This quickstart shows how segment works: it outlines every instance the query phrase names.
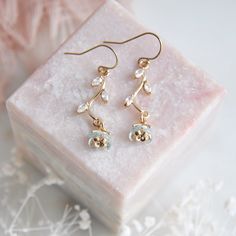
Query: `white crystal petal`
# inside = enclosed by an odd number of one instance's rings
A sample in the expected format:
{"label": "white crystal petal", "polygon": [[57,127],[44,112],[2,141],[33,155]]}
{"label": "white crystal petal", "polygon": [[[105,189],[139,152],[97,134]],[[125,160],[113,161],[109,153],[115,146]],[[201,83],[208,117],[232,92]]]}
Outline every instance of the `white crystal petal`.
{"label": "white crystal petal", "polygon": [[108,102],[109,101],[109,97],[108,93],[104,90],[101,95],[101,97],[104,102]]}
{"label": "white crystal petal", "polygon": [[140,78],[144,77],[145,75],[145,70],[143,69],[137,69],[135,72],[135,78],[139,79]]}
{"label": "white crystal petal", "polygon": [[98,77],[94,79],[93,80],[91,84],[93,87],[98,86],[102,83],[103,79],[100,77]]}
{"label": "white crystal petal", "polygon": [[146,93],[149,94],[153,91],[152,90],[150,84],[146,82],[147,83],[145,83],[143,88]]}
{"label": "white crystal petal", "polygon": [[81,104],[78,108],[77,111],[79,114],[84,112],[88,109],[88,105],[86,102],[85,104]]}
{"label": "white crystal petal", "polygon": [[133,132],[131,130],[129,134],[129,139],[130,141],[134,141],[133,138]]}
{"label": "white crystal petal", "polygon": [[132,96],[128,96],[125,100],[125,106],[130,106],[133,102],[133,96],[131,95]]}

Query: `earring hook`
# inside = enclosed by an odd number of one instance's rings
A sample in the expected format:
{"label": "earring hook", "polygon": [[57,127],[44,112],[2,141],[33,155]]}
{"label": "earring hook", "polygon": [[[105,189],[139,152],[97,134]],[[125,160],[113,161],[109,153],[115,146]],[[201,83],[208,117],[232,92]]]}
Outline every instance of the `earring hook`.
{"label": "earring hook", "polygon": [[114,65],[112,66],[99,66],[98,70],[103,69],[109,70],[110,69],[114,69],[118,64],[118,58],[116,53],[115,52],[110,46],[102,44],[98,44],[100,45],[97,45],[91,48],[80,53],[69,52],[65,52],[64,54],[69,55],[82,55],[88,53],[88,52],[100,47],[105,47],[109,49],[114,54],[115,58],[115,60],[116,60]]}
{"label": "earring hook", "polygon": [[128,42],[136,39],[145,35],[149,35],[148,34],[153,36],[158,40],[159,44],[160,45],[159,50],[155,56],[153,57],[142,57],[138,60],[153,60],[157,58],[160,54],[162,49],[162,43],[159,37],[159,36],[154,33],[150,32],[146,32],[144,33],[143,33],[128,39],[124,41],[119,42],[111,41],[103,41],[103,43],[112,44],[124,44]]}

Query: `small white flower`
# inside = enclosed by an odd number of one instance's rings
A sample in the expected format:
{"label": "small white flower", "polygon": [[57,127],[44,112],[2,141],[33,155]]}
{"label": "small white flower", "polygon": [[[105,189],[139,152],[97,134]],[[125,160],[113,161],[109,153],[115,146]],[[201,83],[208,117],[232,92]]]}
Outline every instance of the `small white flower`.
{"label": "small white flower", "polygon": [[213,190],[216,192],[220,191],[222,188],[224,184],[224,182],[222,181],[220,181],[216,183],[213,185]]}
{"label": "small white flower", "polygon": [[137,232],[141,233],[143,230],[143,225],[137,220],[133,220],[132,222]]}
{"label": "small white flower", "polygon": [[45,184],[48,185],[48,186],[56,184],[54,185],[62,185],[64,182],[57,176],[52,173],[50,175],[49,174],[45,180]]}
{"label": "small white flower", "polygon": [[233,217],[236,216],[236,199],[235,197],[231,197],[226,201],[225,206],[226,211],[230,214],[229,215]]}
{"label": "small white flower", "polygon": [[80,207],[77,203],[74,207],[75,210],[79,212],[80,211]]}
{"label": "small white flower", "polygon": [[91,222],[90,220],[82,220],[78,222],[79,224],[79,228],[82,230],[86,230],[90,228]]}
{"label": "small white flower", "polygon": [[148,216],[146,217],[145,218],[145,222],[144,223],[147,228],[149,228],[153,227],[156,223],[156,219],[154,217]]}
{"label": "small white flower", "polygon": [[80,215],[81,219],[84,221],[90,220],[90,216],[87,210],[82,210],[79,215]]}

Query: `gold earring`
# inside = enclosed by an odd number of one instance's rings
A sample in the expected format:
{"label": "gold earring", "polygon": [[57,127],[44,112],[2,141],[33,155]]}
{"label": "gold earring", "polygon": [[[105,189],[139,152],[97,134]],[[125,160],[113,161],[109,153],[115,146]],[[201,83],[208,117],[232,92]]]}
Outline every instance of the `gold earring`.
{"label": "gold earring", "polygon": [[128,107],[132,104],[136,110],[140,113],[140,121],[132,126],[132,128],[129,134],[129,138],[131,141],[144,142],[150,142],[152,138],[151,131],[151,127],[147,122],[149,115],[148,111],[145,110],[138,106],[135,100],[135,99],[140,91],[142,90],[148,95],[152,94],[151,93],[151,88],[149,84],[146,76],[146,72],[149,67],[150,63],[150,61],[155,59],[158,58],[161,52],[162,48],[162,43],[158,35],[155,34],[151,32],[146,32],[141,34],[124,41],[119,42],[111,41],[105,41],[102,43],[113,44],[124,44],[128,42],[143,36],[146,35],[151,35],[155,37],[158,41],[160,46],[158,51],[156,55],[153,57],[142,57],[138,59],[138,65],[139,69],[136,70],[134,74],[134,78],[141,80],[140,84],[139,85],[132,95],[128,96],[125,100],[125,106]]}
{"label": "gold earring", "polygon": [[111,141],[110,132],[105,129],[103,121],[99,118],[94,115],[91,111],[91,108],[94,102],[100,97],[102,101],[102,102],[107,103],[109,99],[108,92],[107,94],[106,87],[106,81],[107,77],[109,74],[110,70],[115,68],[118,64],[118,58],[114,50],[110,47],[106,45],[101,44],[96,46],[95,46],[81,53],[67,52],[64,54],[71,55],[82,55],[88,52],[100,47],[104,47],[108,49],[114,54],[115,58],[115,64],[112,66],[99,66],[98,68],[98,72],[99,76],[96,78],[92,80],[91,85],[93,87],[98,87],[98,89],[94,96],[93,96],[86,102],[80,105],[77,110],[77,113],[80,114],[87,112],[90,117],[91,117],[93,121],[93,125],[96,129],[91,132],[88,136],[88,145],[93,148],[104,149],[108,149],[111,145]]}

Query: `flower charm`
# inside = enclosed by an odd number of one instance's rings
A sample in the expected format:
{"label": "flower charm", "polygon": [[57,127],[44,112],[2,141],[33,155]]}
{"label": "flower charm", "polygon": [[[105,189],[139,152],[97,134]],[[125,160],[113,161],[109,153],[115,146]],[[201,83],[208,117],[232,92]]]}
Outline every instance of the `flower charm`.
{"label": "flower charm", "polygon": [[104,131],[98,130],[93,130],[89,135],[88,145],[93,148],[98,149],[109,149],[111,145],[111,139],[110,134]]}
{"label": "flower charm", "polygon": [[151,129],[149,125],[145,124],[134,124],[129,134],[129,138],[131,141],[142,142],[151,142],[152,138],[151,133]]}

